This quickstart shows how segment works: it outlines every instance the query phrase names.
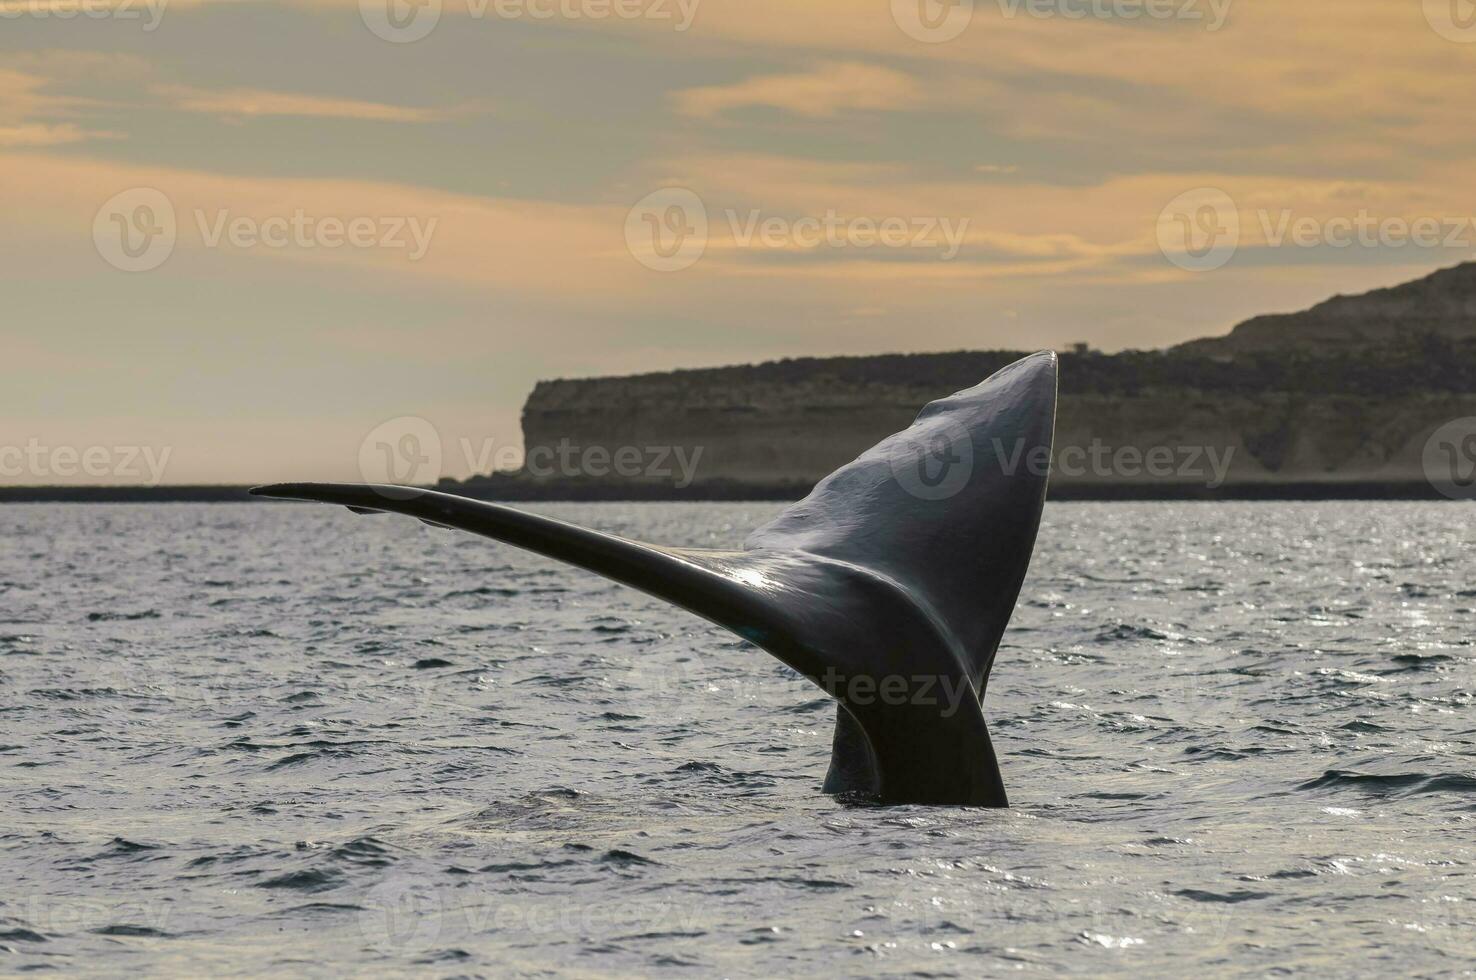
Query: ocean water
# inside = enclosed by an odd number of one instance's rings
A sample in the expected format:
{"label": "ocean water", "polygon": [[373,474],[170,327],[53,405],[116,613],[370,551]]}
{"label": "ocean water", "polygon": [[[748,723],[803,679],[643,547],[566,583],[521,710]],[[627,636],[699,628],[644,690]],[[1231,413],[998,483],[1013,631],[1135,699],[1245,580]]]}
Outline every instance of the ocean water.
{"label": "ocean water", "polygon": [[[1476,509],[1463,504],[1049,504],[1032,570],[996,665],[985,707],[1014,807],[1008,810],[850,807],[820,794],[834,713],[828,700],[759,650],[664,603],[503,545],[402,520],[305,505],[0,506],[0,975],[42,970],[68,975],[780,976],[1471,975],[1476,966],[1476,549]],[[770,505],[608,504],[534,508],[596,527],[673,545],[730,546],[777,510]]]}

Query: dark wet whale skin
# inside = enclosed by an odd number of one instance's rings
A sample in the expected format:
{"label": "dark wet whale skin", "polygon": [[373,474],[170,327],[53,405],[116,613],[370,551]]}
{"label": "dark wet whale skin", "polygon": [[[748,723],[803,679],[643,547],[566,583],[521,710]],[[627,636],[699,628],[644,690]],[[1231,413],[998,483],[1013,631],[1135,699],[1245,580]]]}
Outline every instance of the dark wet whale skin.
{"label": "dark wet whale skin", "polygon": [[[1012,364],[983,383],[925,406],[915,423],[820,482],[809,496],[751,535],[740,552],[674,549],[638,543],[505,507],[428,491],[380,486],[292,484],[258,488],[258,495],[342,504],[360,513],[398,512],[437,526],[470,531],[578,565],[691,610],[753,642],[824,689],[839,705],[826,791],[890,803],[1004,807],[1008,802],[981,706],[994,657],[1029,565],[1044,501],[1047,471],[1025,461],[1050,453],[1054,428],[1058,359],[1044,352]],[[964,476],[938,493],[910,477],[941,444]]]}

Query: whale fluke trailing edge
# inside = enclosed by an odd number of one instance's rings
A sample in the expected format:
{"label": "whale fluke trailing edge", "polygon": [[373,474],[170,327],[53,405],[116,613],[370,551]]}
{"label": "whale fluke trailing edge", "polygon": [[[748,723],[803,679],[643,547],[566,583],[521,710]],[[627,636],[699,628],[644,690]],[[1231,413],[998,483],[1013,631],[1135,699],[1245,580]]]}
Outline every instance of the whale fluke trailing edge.
{"label": "whale fluke trailing edge", "polygon": [[926,405],[911,427],[885,440],[817,484],[810,495],[749,536],[740,552],[671,548],[637,542],[500,505],[427,490],[372,485],[284,484],[253,489],[256,495],[341,504],[358,513],[395,513],[493,538],[580,567],[669,601],[740,635],[816,683],[839,703],[827,792],[886,803],[1007,806],[1007,799],[981,706],[997,648],[1018,597],[1034,546],[1045,496],[1055,417],[1058,359],[1048,351],[1017,361],[974,387]]}

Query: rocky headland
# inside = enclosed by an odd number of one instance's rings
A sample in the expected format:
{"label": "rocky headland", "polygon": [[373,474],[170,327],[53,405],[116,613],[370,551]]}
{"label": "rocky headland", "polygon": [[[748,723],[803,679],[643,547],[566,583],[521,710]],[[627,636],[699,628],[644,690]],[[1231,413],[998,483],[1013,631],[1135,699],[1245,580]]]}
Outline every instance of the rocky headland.
{"label": "rocky headland", "polygon": [[[1082,346],[1062,353],[1061,390],[1052,490],[1056,496],[1426,496],[1425,447],[1435,430],[1451,420],[1476,415],[1476,264],[1465,264],[1395,288],[1329,300],[1301,313],[1256,317],[1224,337],[1195,341],[1164,351],[1094,352]],[[524,472],[468,481],[463,491],[503,497],[792,498],[890,433],[904,429],[927,401],[970,387],[1028,350],[796,359],[756,365],[538,383],[524,407],[523,424],[528,461]]]}

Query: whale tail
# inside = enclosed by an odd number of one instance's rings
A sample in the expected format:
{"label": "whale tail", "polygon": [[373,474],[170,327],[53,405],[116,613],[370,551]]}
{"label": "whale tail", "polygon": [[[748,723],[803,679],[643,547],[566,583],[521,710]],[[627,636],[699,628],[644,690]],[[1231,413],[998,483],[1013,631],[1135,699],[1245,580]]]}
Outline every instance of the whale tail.
{"label": "whale tail", "polygon": [[285,484],[256,488],[255,495],[341,504],[358,513],[397,513],[506,542],[586,569],[671,602],[743,636],[815,682],[840,703],[827,792],[850,793],[889,802],[1006,806],[1006,797],[980,706],[994,657],[1026,574],[1044,503],[1055,418],[1057,360],[1045,351],[1014,363],[973,388],[927,405],[914,423],[822,480],[807,497],[749,536],[740,552],[671,548],[637,542],[492,503],[427,490],[369,485]]}

